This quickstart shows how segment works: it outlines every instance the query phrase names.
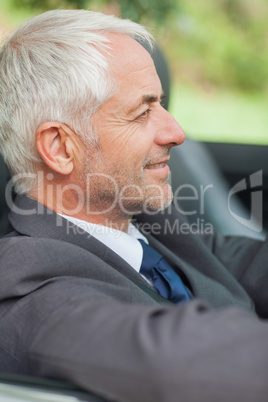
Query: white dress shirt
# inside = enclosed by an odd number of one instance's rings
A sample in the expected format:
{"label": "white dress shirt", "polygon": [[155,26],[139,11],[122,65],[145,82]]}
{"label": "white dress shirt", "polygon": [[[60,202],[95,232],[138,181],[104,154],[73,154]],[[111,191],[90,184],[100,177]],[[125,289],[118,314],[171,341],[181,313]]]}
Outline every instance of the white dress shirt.
{"label": "white dress shirt", "polygon": [[[143,255],[143,250],[141,245],[138,239],[142,239],[148,244],[146,237],[131,223],[130,224],[127,233],[110,227],[105,226],[92,223],[72,217],[60,214],[64,218],[68,220],[77,226],[81,228],[100,241],[112,250],[122,258],[139,273],[142,261]],[[152,280],[148,278],[141,274],[142,277],[147,280],[148,283],[153,286]]]}

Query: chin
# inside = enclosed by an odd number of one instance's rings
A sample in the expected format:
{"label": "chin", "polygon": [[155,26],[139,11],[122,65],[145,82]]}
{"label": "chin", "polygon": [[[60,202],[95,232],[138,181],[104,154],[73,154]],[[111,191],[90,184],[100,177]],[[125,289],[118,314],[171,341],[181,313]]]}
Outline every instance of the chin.
{"label": "chin", "polygon": [[171,187],[168,185],[164,192],[163,192],[161,197],[155,195],[151,195],[145,199],[145,200],[142,207],[142,212],[144,213],[151,214],[156,213],[165,209],[169,207],[172,202],[173,198],[173,193]]}

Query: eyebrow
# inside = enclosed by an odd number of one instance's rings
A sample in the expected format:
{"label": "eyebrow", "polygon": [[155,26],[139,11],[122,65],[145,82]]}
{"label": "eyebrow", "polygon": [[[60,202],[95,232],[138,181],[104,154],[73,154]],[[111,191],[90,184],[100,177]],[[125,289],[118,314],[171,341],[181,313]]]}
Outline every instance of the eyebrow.
{"label": "eyebrow", "polygon": [[142,96],[141,101],[140,99],[139,103],[132,107],[129,111],[129,113],[132,113],[140,107],[145,104],[148,104],[156,102],[160,100],[160,103],[166,96],[163,92],[160,97],[160,99],[157,95],[151,94],[147,94]]}

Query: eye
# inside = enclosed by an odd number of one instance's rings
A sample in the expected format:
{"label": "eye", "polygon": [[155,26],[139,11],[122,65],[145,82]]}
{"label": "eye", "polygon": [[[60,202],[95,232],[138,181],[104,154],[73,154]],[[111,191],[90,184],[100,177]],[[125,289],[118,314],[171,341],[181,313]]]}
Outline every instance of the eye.
{"label": "eye", "polygon": [[149,115],[151,111],[151,109],[149,108],[147,109],[136,118],[135,120],[144,119],[146,119]]}

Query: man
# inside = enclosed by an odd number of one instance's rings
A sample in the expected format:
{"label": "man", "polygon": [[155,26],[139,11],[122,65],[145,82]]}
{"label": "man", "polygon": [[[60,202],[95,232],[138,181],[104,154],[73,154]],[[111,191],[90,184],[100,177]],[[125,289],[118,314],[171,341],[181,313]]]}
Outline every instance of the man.
{"label": "man", "polygon": [[[183,143],[185,136],[181,128],[161,105],[162,89],[150,55],[134,38],[151,43],[152,39],[145,29],[131,22],[92,12],[62,10],[45,13],[25,23],[3,46],[0,56],[0,123],[2,152],[11,170],[17,195],[9,220],[14,230],[0,242],[1,291],[0,296],[0,361],[2,371],[35,375],[67,380],[109,399],[121,401],[238,401],[266,401],[268,388],[268,324],[254,313],[254,302],[257,313],[264,318],[268,317],[267,300],[267,244],[245,239],[224,239],[214,236],[170,235],[164,223],[182,222],[182,217],[170,207],[172,192],[168,182],[169,169],[167,165],[170,149]],[[147,248],[165,258],[166,270],[174,280],[170,282],[161,276],[155,264],[151,275],[142,270]],[[150,230],[151,234],[142,234],[137,228]],[[146,213],[134,219],[135,227],[130,219],[141,212]],[[174,292],[179,296],[174,303]],[[159,225],[155,234],[155,223]]]}

